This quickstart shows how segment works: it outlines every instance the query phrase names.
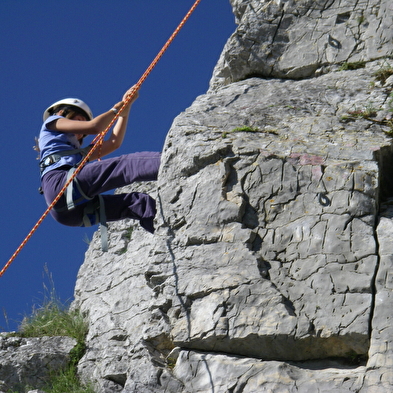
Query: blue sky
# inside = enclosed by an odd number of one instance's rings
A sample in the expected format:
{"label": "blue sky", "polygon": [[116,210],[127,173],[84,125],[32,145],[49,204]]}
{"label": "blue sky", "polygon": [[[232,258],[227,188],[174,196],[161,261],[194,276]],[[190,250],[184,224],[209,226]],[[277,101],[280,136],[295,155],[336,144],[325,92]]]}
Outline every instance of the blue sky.
{"label": "blue sky", "polygon": [[[77,97],[87,102],[96,115],[109,109],[121,99],[123,92],[137,81],[193,4],[194,0],[92,0],[58,2],[46,0],[1,0],[0,5],[0,83],[0,109],[2,124],[0,206],[1,227],[0,269],[3,267],[46,209],[43,197],[38,193],[39,175],[36,153],[32,147],[41,126],[43,110],[53,102],[66,97]],[[161,151],[168,131],[174,118],[189,106],[197,96],[205,93],[215,65],[226,41],[236,28],[229,0],[202,0],[195,12],[143,85],[138,99],[133,106],[126,139],[115,155],[144,150]],[[71,228],[60,225],[48,216],[0,280],[0,331],[15,330],[25,315],[30,315],[33,307],[41,305],[46,294],[45,287],[51,287],[45,266],[52,277],[57,295],[63,302],[72,299],[76,277],[87,247],[86,238],[91,238],[95,229]]]}

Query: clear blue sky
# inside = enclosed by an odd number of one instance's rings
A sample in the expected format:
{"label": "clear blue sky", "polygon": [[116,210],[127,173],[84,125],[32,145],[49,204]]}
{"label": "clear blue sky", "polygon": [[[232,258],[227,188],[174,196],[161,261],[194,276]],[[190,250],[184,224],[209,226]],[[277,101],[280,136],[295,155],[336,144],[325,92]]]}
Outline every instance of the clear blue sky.
{"label": "clear blue sky", "polygon": [[[2,268],[46,209],[44,199],[37,191],[39,185],[39,171],[33,144],[41,126],[43,110],[53,102],[66,97],[77,97],[87,102],[95,115],[104,112],[121,99],[123,92],[137,81],[192,5],[195,0],[92,0],[56,2],[47,0],[1,0],[0,5],[0,95],[2,128],[0,205],[1,217],[0,263]],[[162,150],[165,138],[174,118],[189,106],[197,96],[205,93],[215,65],[226,41],[236,28],[229,0],[202,0],[195,12],[143,85],[138,99],[133,106],[126,140],[116,154],[147,150]],[[32,307],[42,304],[45,286],[50,286],[44,267],[51,273],[57,295],[63,302],[72,299],[77,272],[84,259],[87,244],[83,239],[92,237],[93,229],[71,228],[60,225],[48,216],[0,280],[0,331],[15,330],[24,316],[31,314]]]}

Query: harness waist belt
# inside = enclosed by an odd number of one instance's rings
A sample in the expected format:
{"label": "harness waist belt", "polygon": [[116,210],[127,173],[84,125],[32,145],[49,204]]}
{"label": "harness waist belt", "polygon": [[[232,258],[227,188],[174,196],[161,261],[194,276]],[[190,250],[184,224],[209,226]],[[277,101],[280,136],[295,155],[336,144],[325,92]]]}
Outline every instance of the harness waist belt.
{"label": "harness waist belt", "polygon": [[[63,156],[67,156],[77,154],[81,154],[83,158],[85,156],[86,156],[89,151],[92,147],[91,145],[88,146],[84,148],[76,149],[71,150],[61,151],[52,154],[45,157],[40,161],[39,165],[41,173],[48,167],[58,162]],[[79,162],[77,165],[78,166]]]}

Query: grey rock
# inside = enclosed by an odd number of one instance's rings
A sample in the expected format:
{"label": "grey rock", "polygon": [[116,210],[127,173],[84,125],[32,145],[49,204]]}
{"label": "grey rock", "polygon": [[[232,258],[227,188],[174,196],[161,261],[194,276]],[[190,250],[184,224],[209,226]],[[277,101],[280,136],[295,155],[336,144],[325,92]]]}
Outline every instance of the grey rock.
{"label": "grey rock", "polygon": [[393,5],[390,0],[332,0],[328,1],[322,0],[249,0],[231,0],[238,26],[236,30],[229,39],[216,66],[210,86],[213,90],[219,86],[225,85],[253,76],[297,79],[306,78],[330,71],[342,63],[366,62],[392,55],[393,47],[393,33],[391,28]]}
{"label": "grey rock", "polygon": [[[118,191],[146,191],[158,200],[157,233],[150,236],[130,220],[110,224],[110,252],[102,254],[96,233],[77,278],[74,306],[89,315],[88,350],[78,366],[83,380],[94,380],[98,393],[121,392],[333,392],[390,392],[393,386],[391,325],[392,293],[392,216],[388,198],[392,196],[391,90],[392,80],[377,81],[376,75],[392,60],[381,58],[392,53],[391,29],[385,29],[393,15],[392,3],[385,1],[231,1],[239,27],[225,47],[207,94],[197,97],[193,104],[175,119],[166,139],[158,184],[134,185]],[[336,64],[361,60],[361,68],[340,71]]]}
{"label": "grey rock", "polygon": [[256,359],[235,357],[222,354],[205,354],[190,351],[182,352],[174,371],[185,381],[187,390],[194,393],[214,391],[219,392],[226,392],[230,391],[247,393],[256,392],[274,392],[278,391],[293,392],[358,392],[362,387],[362,380],[361,376],[365,371],[365,367],[352,368],[331,360],[313,362],[312,364],[304,362],[298,365],[274,361],[267,362]]}
{"label": "grey rock", "polygon": [[32,338],[10,337],[3,335],[0,338],[0,389],[5,391],[22,389],[24,391],[25,387],[30,387],[39,388],[45,385],[50,372],[61,369],[68,365],[69,359],[69,353],[76,344],[76,340],[68,337],[48,337]]}
{"label": "grey rock", "polygon": [[[320,110],[298,117],[284,108],[288,103],[277,101],[270,126],[259,131],[229,132],[241,123],[239,107],[254,106],[247,114],[257,121],[266,115],[280,81],[266,81],[254,78],[222,88],[216,94],[199,97],[192,106],[175,120],[167,139],[157,193],[159,203],[158,230],[154,237],[129,222],[111,224],[111,253],[102,254],[98,242],[93,242],[79,274],[76,291],[77,304],[90,314],[89,351],[79,366],[81,373],[105,381],[101,391],[153,391],[164,382],[175,391],[204,391],[197,386],[211,367],[221,371],[222,357],[217,357],[216,352],[226,353],[225,363],[237,370],[240,355],[259,367],[257,382],[274,366],[287,368],[300,377],[306,391],[311,391],[316,384],[343,391],[354,391],[363,385],[356,382],[374,372],[376,379],[387,376],[385,349],[371,373],[364,359],[359,367],[347,363],[369,357],[376,362],[369,336],[370,319],[376,317],[374,285],[375,273],[380,265],[375,232],[378,198],[383,188],[377,179],[384,176],[380,169],[388,164],[390,143],[382,125],[371,124],[366,128],[364,118],[344,123],[339,116],[325,116],[327,112],[337,112],[330,100],[323,102],[309,92],[320,90],[330,78],[347,85],[342,101],[359,91],[359,78],[367,85],[381,63],[373,62],[364,69],[321,76],[309,81],[286,81],[287,91],[296,90],[300,113],[306,95]],[[172,375],[168,370],[165,360],[174,345],[183,348]],[[231,387],[213,379],[216,391],[225,391]],[[295,386],[299,381],[295,377],[291,383],[276,381],[284,386]],[[361,91],[352,102],[357,106],[365,93]],[[131,241],[127,243],[125,233],[133,228]],[[201,359],[209,363],[209,368],[200,367]],[[226,379],[224,369],[216,377]],[[381,89],[374,96],[387,94]],[[254,391],[254,380],[247,389]],[[264,359],[262,366],[255,358]],[[378,389],[384,385],[374,381]],[[331,363],[333,357],[342,359]]]}

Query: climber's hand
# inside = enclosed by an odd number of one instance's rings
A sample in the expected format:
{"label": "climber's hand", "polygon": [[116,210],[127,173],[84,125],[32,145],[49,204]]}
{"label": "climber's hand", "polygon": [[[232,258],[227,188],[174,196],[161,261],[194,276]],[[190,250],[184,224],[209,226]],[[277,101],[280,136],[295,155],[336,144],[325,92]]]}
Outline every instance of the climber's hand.
{"label": "climber's hand", "polygon": [[134,86],[127,90],[123,96],[123,102],[125,102],[131,95],[132,97],[128,104],[130,105],[138,98],[139,94],[139,90],[136,90],[135,84]]}
{"label": "climber's hand", "polygon": [[139,96],[139,92],[140,91],[136,90],[135,85],[134,85],[124,93],[121,104],[123,105],[126,101],[127,102],[119,116],[124,118],[128,116],[129,114],[130,109],[132,105],[138,97]]}

